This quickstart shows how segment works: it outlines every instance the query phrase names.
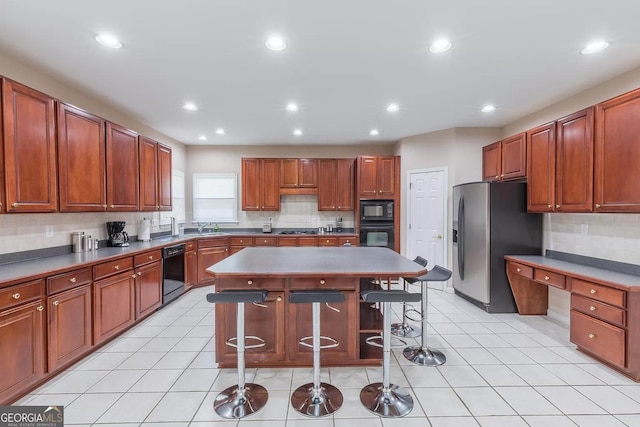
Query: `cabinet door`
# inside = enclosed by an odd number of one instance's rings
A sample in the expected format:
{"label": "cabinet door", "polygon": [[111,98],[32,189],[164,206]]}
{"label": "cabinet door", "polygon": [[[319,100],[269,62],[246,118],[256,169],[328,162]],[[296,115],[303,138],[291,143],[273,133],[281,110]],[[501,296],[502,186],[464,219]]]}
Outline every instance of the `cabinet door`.
{"label": "cabinet door", "polygon": [[48,371],[52,372],[74,361],[90,350],[92,346],[92,307],[91,286],[90,284],[52,296],[47,299],[48,323]]}
{"label": "cabinet door", "polygon": [[336,172],[336,160],[332,159],[319,159],[318,162],[319,177],[318,182],[318,211],[331,211],[336,210],[336,191],[338,179]]}
{"label": "cabinet door", "polygon": [[279,177],[280,162],[279,159],[261,159],[261,166],[259,186],[261,186],[261,210],[272,211],[276,211],[280,210]]}
{"label": "cabinet door", "polygon": [[[259,337],[264,340],[266,346],[245,350],[245,362],[250,365],[263,365],[276,361],[283,361],[285,357],[285,305],[283,292],[275,292],[271,291],[268,295],[266,302],[258,304],[245,303],[245,336],[252,336]],[[236,349],[226,344],[226,340],[237,336],[237,304],[219,304],[215,309],[216,322],[216,354],[218,362],[235,364],[237,357]],[[246,338],[246,346],[258,344],[258,340]]]}
{"label": "cabinet door", "polygon": [[138,144],[139,154],[139,198],[139,207],[141,211],[156,211],[159,209],[158,196],[158,158],[157,143],[149,138],[139,136]]}
{"label": "cabinet door", "polygon": [[137,133],[107,121],[106,128],[107,203],[109,211],[137,211],[139,199],[139,171]]}
{"label": "cabinet door", "polygon": [[298,171],[298,159],[280,159],[280,188],[294,188],[298,187],[299,180]]}
{"label": "cabinet door", "polygon": [[96,345],[109,338],[116,335],[123,330],[132,325],[135,321],[135,290],[133,270],[126,272],[98,281],[94,283],[93,307],[94,317],[94,343]]}
{"label": "cabinet door", "polygon": [[359,198],[376,198],[377,194],[377,158],[373,156],[360,156],[358,159],[358,174]]}
{"label": "cabinet door", "polygon": [[[321,360],[326,363],[330,361],[334,363],[341,360],[352,360],[356,358],[356,345],[358,334],[358,325],[356,321],[356,308],[358,304],[358,293],[345,291],[345,303],[329,303],[330,306],[339,310],[339,312],[334,311],[325,304],[320,304],[320,312],[321,324],[320,331],[321,335],[331,337],[340,343],[337,347],[321,350]],[[312,349],[304,346],[299,343],[300,338],[312,336],[312,304],[294,304],[288,303],[288,310],[289,314],[287,351],[291,360],[305,360],[312,361]],[[330,343],[325,340],[321,340],[322,346]],[[312,340],[304,340],[309,344]]]}
{"label": "cabinet door", "polygon": [[135,281],[136,295],[136,319],[139,319],[154,312],[162,304],[162,262],[158,261],[136,268],[136,277]]}
{"label": "cabinet door", "polygon": [[378,164],[377,169],[377,190],[378,188],[377,196],[380,198],[393,198],[395,194],[395,158],[392,156],[382,156],[377,159]]}
{"label": "cabinet door", "polygon": [[3,133],[6,212],[55,212],[58,207],[54,100],[41,93],[9,80],[3,80]]}
{"label": "cabinet door", "polygon": [[528,183],[527,188],[527,209],[531,212],[553,212],[555,209],[555,155],[556,151],[555,142],[555,123],[551,123],[539,127],[526,132],[528,159],[527,157],[527,172]]}
{"label": "cabinet door", "polygon": [[355,196],[354,198],[355,189],[354,180],[355,182],[354,163],[354,159],[338,159],[336,162],[336,210],[341,211],[353,211],[355,208]]}
{"label": "cabinet door", "polygon": [[224,247],[213,247],[198,249],[197,259],[198,273],[198,285],[210,284],[214,282],[214,277],[206,272],[206,269],[225,258],[228,256],[228,249],[225,245]]}
{"label": "cabinet door", "polygon": [[299,187],[306,188],[316,188],[318,183],[318,166],[316,159],[298,159],[298,181]]}
{"label": "cabinet door", "polygon": [[496,181],[500,179],[502,163],[501,157],[502,151],[502,146],[500,141],[483,147],[482,152],[482,180],[487,181]]}
{"label": "cabinet door", "polygon": [[58,151],[60,199],[60,212],[76,212],[105,211],[107,206],[106,187],[105,121],[99,117],[93,115],[66,104],[58,103]]}
{"label": "cabinet door", "polygon": [[0,402],[8,403],[16,396],[43,378],[46,370],[46,362],[44,352],[45,340],[44,333],[45,321],[43,301],[39,300],[31,303],[21,305],[12,309],[0,311],[0,336],[2,340],[0,347],[0,358],[4,367],[11,367],[4,369],[0,378]]}
{"label": "cabinet door", "polygon": [[5,212],[5,186],[4,175],[5,177],[4,168],[4,157],[3,138],[4,134],[3,129],[3,117],[4,117],[2,112],[3,108],[2,95],[3,84],[3,80],[4,79],[0,78],[0,214]]}
{"label": "cabinet door", "polygon": [[172,149],[161,144],[157,144],[158,154],[158,193],[159,211],[172,211]]}
{"label": "cabinet door", "polygon": [[556,212],[593,212],[593,174],[594,152],[593,125],[594,121],[593,107],[558,120],[557,125],[556,172]]}
{"label": "cabinet door", "polygon": [[640,212],[640,167],[640,119],[640,90],[636,90],[596,105],[595,161],[595,172],[594,176],[595,192],[595,212]]}
{"label": "cabinet door", "polygon": [[506,180],[526,177],[526,137],[524,132],[502,140],[501,157],[502,168],[500,176],[502,180]]}
{"label": "cabinet door", "polygon": [[193,287],[196,283],[197,275],[197,251],[190,251],[185,253],[185,289],[188,290]]}
{"label": "cabinet door", "polygon": [[256,211],[261,209],[260,198],[260,159],[242,159],[242,171],[241,175],[242,183],[242,210],[249,211]]}

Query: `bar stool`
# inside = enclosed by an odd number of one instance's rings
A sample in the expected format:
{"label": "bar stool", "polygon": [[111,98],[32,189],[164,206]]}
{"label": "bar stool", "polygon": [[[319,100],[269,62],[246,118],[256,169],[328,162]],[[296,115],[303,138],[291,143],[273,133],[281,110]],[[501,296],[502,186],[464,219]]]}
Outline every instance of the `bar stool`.
{"label": "bar stool", "polygon": [[[404,302],[402,310],[402,323],[393,323],[391,326],[391,334],[401,337],[412,338],[420,336],[421,332],[420,328],[411,326],[406,320],[410,318],[407,315],[407,304]],[[404,284],[404,290],[408,292],[408,285],[418,283],[420,281],[416,278],[403,278]],[[426,267],[428,263],[427,259],[417,256],[413,261],[422,266]],[[413,309],[411,311],[417,311]]]}
{"label": "bar stool", "polygon": [[[312,336],[304,337],[299,340],[300,345],[313,348],[313,382],[299,386],[293,393],[291,397],[291,404],[296,411],[303,415],[314,417],[319,417],[331,414],[339,409],[343,402],[343,396],[339,389],[332,385],[324,382],[320,382],[320,349],[325,348],[331,348],[340,345],[335,339],[321,335],[320,326],[320,303],[337,303],[345,301],[345,296],[337,290],[312,290],[308,291],[294,291],[289,294],[289,303],[312,303],[312,325],[313,329]],[[332,344],[321,345],[321,339],[328,340]],[[307,343],[311,338],[312,344]]]}
{"label": "bar stool", "polygon": [[223,418],[239,419],[257,412],[266,404],[268,397],[268,392],[263,386],[252,383],[245,383],[245,361],[244,357],[245,349],[265,346],[265,341],[257,337],[253,337],[263,342],[258,344],[245,346],[245,303],[261,303],[266,301],[268,290],[239,290],[237,291],[225,291],[207,294],[206,298],[208,302],[217,304],[224,303],[237,303],[237,336],[227,340],[226,344],[237,348],[237,363],[238,383],[223,390],[214,400],[214,410]]}
{"label": "bar stool", "polygon": [[360,393],[360,399],[363,405],[370,411],[383,417],[401,417],[410,413],[413,407],[413,400],[408,391],[390,383],[390,363],[391,357],[390,353],[391,307],[391,302],[416,302],[420,300],[420,294],[407,292],[403,290],[363,290],[360,295],[365,302],[378,303],[383,303],[383,381],[370,384],[364,387]]}
{"label": "bar stool", "polygon": [[445,282],[452,276],[452,271],[437,265],[433,269],[426,274],[417,278],[422,284],[422,334],[420,346],[409,346],[403,350],[404,357],[415,364],[426,366],[440,366],[446,362],[446,358],[444,354],[438,350],[428,348],[427,343],[427,322],[428,300],[428,282]]}

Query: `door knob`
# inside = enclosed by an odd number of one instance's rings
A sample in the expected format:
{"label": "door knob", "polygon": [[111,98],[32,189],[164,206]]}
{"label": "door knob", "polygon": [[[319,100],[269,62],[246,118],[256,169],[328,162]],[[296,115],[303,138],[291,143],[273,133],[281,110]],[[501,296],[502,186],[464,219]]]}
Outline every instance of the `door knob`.
{"label": "door knob", "polygon": [[442,239],[442,235],[439,234],[435,237],[438,239]]}

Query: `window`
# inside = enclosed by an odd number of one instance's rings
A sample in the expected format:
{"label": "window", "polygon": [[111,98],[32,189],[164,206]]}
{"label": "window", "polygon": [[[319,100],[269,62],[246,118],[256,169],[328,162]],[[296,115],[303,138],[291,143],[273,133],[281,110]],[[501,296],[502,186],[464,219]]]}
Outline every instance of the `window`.
{"label": "window", "polygon": [[237,223],[237,213],[238,209],[237,198],[237,174],[233,173],[220,174],[218,173],[193,173],[193,217],[192,222],[201,222],[208,221],[220,223]]}
{"label": "window", "polygon": [[166,225],[171,223],[171,217],[175,217],[179,223],[186,223],[185,204],[185,185],[184,172],[175,170],[172,171],[172,212],[160,212],[160,224]]}

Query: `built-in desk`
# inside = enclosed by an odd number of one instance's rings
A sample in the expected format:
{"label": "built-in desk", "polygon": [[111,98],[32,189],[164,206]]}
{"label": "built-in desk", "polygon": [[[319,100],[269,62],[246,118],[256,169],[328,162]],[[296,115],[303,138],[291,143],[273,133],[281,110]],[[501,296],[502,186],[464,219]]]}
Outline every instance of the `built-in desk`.
{"label": "built-in desk", "polygon": [[547,257],[529,255],[515,256],[505,256],[507,273],[519,313],[523,315],[543,315],[547,314],[548,298],[548,285],[571,292],[570,333],[570,340],[582,351],[594,357],[637,381],[640,381],[640,276],[622,273]]}

